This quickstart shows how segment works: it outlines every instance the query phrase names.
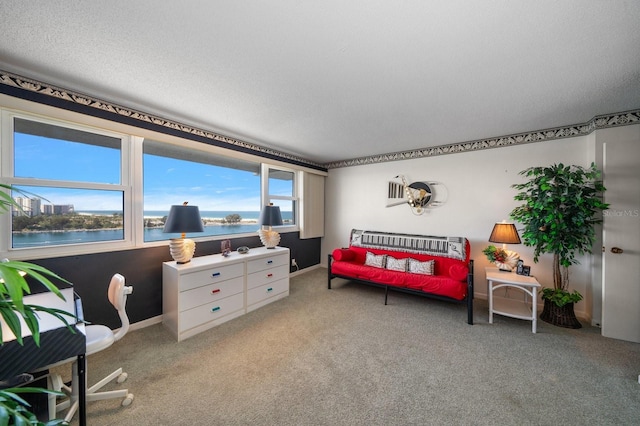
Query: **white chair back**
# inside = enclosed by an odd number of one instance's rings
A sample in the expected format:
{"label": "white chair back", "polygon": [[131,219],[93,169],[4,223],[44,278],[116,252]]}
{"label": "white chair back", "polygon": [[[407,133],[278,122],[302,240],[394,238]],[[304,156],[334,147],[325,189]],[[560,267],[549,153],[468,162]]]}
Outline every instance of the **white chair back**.
{"label": "white chair back", "polygon": [[121,274],[116,273],[111,280],[108,291],[108,299],[117,311],[120,317],[122,324],[121,328],[114,335],[115,341],[120,340],[128,331],[130,324],[126,311],[126,307],[127,295],[132,294],[134,287],[125,285],[125,279]]}

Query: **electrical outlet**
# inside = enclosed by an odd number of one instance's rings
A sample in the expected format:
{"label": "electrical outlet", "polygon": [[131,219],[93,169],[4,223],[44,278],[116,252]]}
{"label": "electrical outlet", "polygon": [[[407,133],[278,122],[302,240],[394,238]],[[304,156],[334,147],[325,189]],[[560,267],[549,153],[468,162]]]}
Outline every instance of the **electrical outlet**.
{"label": "electrical outlet", "polygon": [[292,258],[291,261],[291,265],[292,267],[296,267],[298,266],[296,260],[297,259]]}

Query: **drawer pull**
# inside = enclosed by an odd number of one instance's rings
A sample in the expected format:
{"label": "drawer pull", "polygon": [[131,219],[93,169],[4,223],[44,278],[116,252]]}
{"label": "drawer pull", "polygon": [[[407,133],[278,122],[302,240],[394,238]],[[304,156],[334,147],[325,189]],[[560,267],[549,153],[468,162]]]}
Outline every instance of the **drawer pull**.
{"label": "drawer pull", "polygon": [[265,263],[269,264],[273,263],[273,260],[269,260]]}
{"label": "drawer pull", "polygon": [[273,291],[273,288],[267,288],[267,292],[269,292]]}
{"label": "drawer pull", "polygon": [[215,294],[220,292],[222,290],[218,289],[215,289],[210,292],[213,294]]}
{"label": "drawer pull", "polygon": [[267,274],[267,277],[272,277],[273,275],[274,274],[271,273]]}
{"label": "drawer pull", "polygon": [[221,309],[218,305],[217,307],[212,308],[211,311],[211,312],[215,312]]}
{"label": "drawer pull", "polygon": [[216,277],[221,275],[221,273],[219,272],[214,272],[212,275],[212,277]]}

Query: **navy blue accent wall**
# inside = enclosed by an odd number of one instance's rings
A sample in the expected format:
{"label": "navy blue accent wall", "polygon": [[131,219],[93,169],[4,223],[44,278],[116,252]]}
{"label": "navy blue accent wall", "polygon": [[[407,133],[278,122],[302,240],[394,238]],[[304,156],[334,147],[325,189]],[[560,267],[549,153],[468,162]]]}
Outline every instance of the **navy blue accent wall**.
{"label": "navy blue accent wall", "polygon": [[[162,262],[171,261],[168,244],[157,247],[43,259],[30,261],[47,268],[73,283],[75,292],[82,298],[85,319],[91,323],[108,325],[111,329],[120,328],[120,320],[115,310],[108,301],[107,294],[108,285],[113,274],[120,273],[126,278],[127,285],[134,285],[133,294],[129,296],[127,303],[127,312],[132,323],[162,315]],[[300,269],[320,264],[321,238],[300,240],[298,232],[281,234],[280,246],[290,248],[291,257],[296,259]],[[220,253],[220,241],[197,242],[195,256],[200,256]],[[252,237],[230,239],[233,251],[243,245],[251,248],[262,246],[258,236]]]}

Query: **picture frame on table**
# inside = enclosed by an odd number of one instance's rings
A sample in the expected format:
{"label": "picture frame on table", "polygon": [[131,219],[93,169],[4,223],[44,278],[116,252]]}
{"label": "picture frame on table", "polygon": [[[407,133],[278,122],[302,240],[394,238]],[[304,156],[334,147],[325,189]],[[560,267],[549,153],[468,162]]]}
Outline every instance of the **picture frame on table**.
{"label": "picture frame on table", "polygon": [[228,257],[231,252],[231,241],[229,240],[222,240],[221,243],[221,253],[223,257]]}

